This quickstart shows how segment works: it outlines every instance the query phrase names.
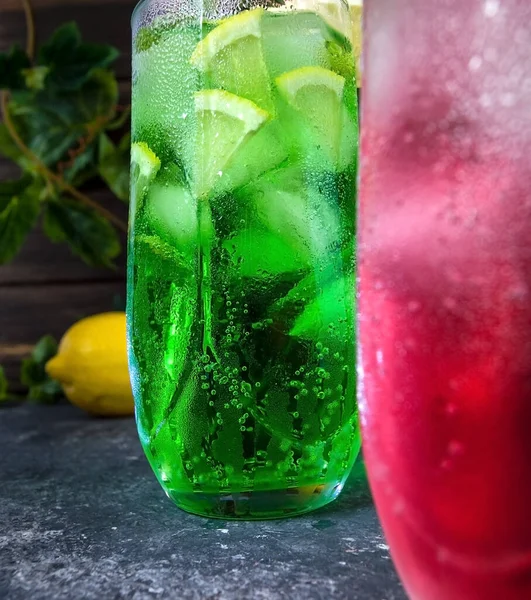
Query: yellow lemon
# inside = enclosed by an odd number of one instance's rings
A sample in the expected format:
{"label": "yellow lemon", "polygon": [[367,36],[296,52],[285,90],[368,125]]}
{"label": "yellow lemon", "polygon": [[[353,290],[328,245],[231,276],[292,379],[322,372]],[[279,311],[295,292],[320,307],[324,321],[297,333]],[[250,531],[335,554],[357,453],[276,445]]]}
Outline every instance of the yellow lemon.
{"label": "yellow lemon", "polygon": [[97,315],[83,319],[71,327],[65,334],[60,342],[58,354],[46,364],[46,370],[50,377],[60,382],[67,397],[74,405],[94,415],[107,416],[121,416],[134,414],[134,404],[128,370],[126,342],[126,324],[125,313],[116,312]]}

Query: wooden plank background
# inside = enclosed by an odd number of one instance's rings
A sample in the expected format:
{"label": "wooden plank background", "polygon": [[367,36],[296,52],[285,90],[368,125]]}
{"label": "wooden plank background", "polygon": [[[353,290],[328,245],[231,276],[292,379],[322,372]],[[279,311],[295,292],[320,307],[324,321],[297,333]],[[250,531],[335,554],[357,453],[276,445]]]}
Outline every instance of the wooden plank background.
{"label": "wooden plank background", "polygon": [[[4,366],[11,381],[17,382],[20,361],[42,335],[51,334],[59,338],[69,326],[83,316],[123,307],[125,299],[125,255],[120,257],[118,270],[114,271],[87,267],[63,245],[51,244],[39,230],[29,238],[20,255],[10,265],[0,266],[0,363]],[[36,27],[37,43],[45,41],[60,24],[75,20],[87,41],[112,44],[122,52],[115,68],[124,100],[129,103],[130,89],[130,50],[131,44],[130,17],[137,0],[32,0]],[[25,46],[25,19],[20,0],[0,0],[0,52],[5,50],[15,43]],[[102,184],[100,188],[88,191],[89,195],[126,219],[127,209]],[[17,169],[0,157],[0,181],[17,176]]]}

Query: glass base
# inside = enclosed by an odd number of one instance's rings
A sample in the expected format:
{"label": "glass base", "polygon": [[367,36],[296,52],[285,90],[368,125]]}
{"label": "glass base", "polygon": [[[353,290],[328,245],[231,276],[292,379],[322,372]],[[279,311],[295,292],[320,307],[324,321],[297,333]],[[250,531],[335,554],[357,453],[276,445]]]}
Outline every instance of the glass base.
{"label": "glass base", "polygon": [[228,493],[188,492],[183,493],[173,490],[166,490],[169,497],[175,502],[178,507],[187,512],[206,517],[227,520],[265,520],[285,518],[303,514],[318,509],[331,502],[339,495],[343,487],[343,483],[333,483],[274,490],[239,492]]}

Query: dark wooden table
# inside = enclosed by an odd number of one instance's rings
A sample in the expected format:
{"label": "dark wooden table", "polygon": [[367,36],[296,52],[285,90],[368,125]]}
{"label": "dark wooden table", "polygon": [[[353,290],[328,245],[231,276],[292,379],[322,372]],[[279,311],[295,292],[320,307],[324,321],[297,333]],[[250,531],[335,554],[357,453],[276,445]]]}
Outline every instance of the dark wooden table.
{"label": "dark wooden table", "polygon": [[146,599],[207,600],[406,600],[395,573],[367,489],[363,466],[359,463],[340,498],[330,506],[300,518],[263,522],[229,522],[199,518],[180,511],[164,496],[139,447],[133,420],[95,420],[68,406],[48,407],[25,407],[0,409],[0,598],[9,600]]}

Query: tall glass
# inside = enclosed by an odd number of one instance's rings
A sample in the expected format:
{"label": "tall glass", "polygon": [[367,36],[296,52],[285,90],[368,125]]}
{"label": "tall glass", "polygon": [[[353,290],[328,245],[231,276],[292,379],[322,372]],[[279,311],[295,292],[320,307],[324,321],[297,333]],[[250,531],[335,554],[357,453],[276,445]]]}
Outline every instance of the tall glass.
{"label": "tall glass", "polygon": [[520,600],[531,598],[531,27],[531,3],[527,0],[367,0],[366,9],[360,223],[359,303],[360,313],[360,406],[366,456],[372,489],[394,559],[412,600]]}
{"label": "tall glass", "polygon": [[273,518],[305,512],[326,504],[338,495],[358,453],[360,441],[355,398],[354,259],[357,116],[355,69],[349,37],[352,30],[346,3],[299,4],[208,3],[144,0],[134,13],[132,192],[129,261],[128,326],[131,368],[140,437],[147,456],[163,488],[179,507],[204,516],[230,518]]}

